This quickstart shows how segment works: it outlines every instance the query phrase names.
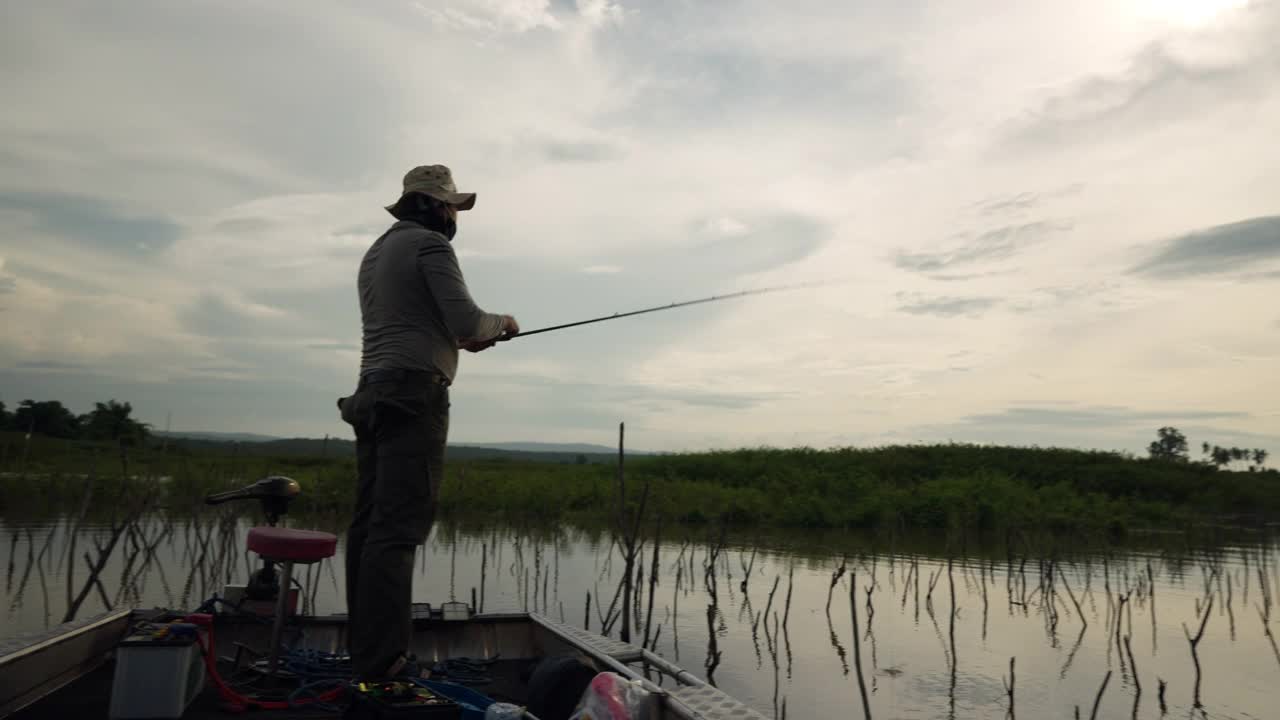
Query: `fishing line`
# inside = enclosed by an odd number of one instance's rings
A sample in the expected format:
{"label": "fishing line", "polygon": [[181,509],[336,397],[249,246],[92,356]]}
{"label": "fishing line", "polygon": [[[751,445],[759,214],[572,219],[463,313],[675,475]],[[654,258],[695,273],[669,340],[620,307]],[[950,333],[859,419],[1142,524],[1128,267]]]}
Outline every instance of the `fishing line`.
{"label": "fishing line", "polygon": [[715,302],[743,297],[812,288],[834,284],[841,281],[813,281],[811,282],[747,290],[693,300],[679,302],[589,319],[540,328],[498,338],[502,341],[550,332],[579,326],[694,305]]}

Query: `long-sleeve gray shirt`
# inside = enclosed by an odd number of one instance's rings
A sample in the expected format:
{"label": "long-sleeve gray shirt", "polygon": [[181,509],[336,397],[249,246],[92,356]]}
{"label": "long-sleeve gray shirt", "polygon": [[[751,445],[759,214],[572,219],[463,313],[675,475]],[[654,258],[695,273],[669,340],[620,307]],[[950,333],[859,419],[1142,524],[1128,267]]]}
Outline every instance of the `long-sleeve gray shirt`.
{"label": "long-sleeve gray shirt", "polygon": [[398,221],[372,245],[363,258],[358,275],[358,286],[362,317],[362,354],[361,371],[377,368],[393,368],[437,372],[452,381],[456,375],[459,340],[490,340],[500,335],[503,328],[502,316],[482,311],[470,296],[453,247],[446,236],[411,222]]}

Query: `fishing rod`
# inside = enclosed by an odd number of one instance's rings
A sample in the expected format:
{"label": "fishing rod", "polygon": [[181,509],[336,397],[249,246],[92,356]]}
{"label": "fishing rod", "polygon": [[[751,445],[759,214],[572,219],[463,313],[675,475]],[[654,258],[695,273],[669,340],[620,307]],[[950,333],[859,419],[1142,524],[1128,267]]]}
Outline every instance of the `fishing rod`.
{"label": "fishing rod", "polygon": [[516,333],[499,338],[502,341],[539,334],[590,324],[683,307],[726,300],[748,296],[765,294],[818,286],[827,283],[817,282],[806,283],[749,290],[686,301],[604,316]]}

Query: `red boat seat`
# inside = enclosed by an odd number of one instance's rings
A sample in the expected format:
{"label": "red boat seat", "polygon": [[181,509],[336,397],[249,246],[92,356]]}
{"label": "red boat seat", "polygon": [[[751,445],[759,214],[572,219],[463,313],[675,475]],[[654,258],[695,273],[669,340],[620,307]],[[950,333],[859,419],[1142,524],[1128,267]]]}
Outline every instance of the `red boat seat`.
{"label": "red boat seat", "polygon": [[336,550],[337,537],[330,533],[306,530],[272,527],[254,527],[249,530],[247,543],[248,549],[269,560],[280,562],[290,562],[308,564],[333,556]]}

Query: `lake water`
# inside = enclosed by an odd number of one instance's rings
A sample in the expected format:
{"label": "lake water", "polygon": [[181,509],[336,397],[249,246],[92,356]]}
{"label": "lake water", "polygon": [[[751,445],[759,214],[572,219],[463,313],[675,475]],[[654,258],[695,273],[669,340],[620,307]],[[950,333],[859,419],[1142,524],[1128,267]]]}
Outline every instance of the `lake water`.
{"label": "lake water", "polygon": [[[1014,710],[1024,717],[1088,717],[1105,679],[1098,717],[1274,718],[1280,715],[1280,658],[1262,618],[1280,635],[1272,598],[1280,591],[1280,555],[1275,534],[1241,532],[1194,544],[1177,535],[1131,538],[1125,547],[1083,552],[1077,541],[959,543],[933,539],[793,531],[729,536],[723,545],[710,528],[666,529],[659,547],[653,618],[657,652],[773,718],[838,718],[862,716],[858,662],[873,718],[1006,717],[1010,660],[1015,657]],[[116,606],[191,608],[229,582],[243,582],[254,560],[243,550],[249,520],[213,513],[188,519],[151,518],[120,536],[96,584],[86,586],[87,564],[112,537],[110,526],[89,523],[73,534],[68,518],[0,521],[0,565],[5,571],[0,637],[57,625],[83,590],[78,617]],[[624,566],[607,533],[585,529],[481,528],[440,521],[420,556],[414,600],[435,603],[477,596],[485,611],[534,610],[598,632]],[[301,571],[308,611],[343,612],[341,545],[337,559]],[[1196,650],[1202,670],[1199,708],[1195,707],[1195,668],[1187,636],[1199,633],[1204,609],[1209,614]],[[652,542],[643,549],[643,615],[647,615]],[[847,559],[847,567],[829,596],[833,574]],[[858,637],[854,634],[850,580],[857,607]],[[293,519],[292,525],[313,527],[337,524]]]}

